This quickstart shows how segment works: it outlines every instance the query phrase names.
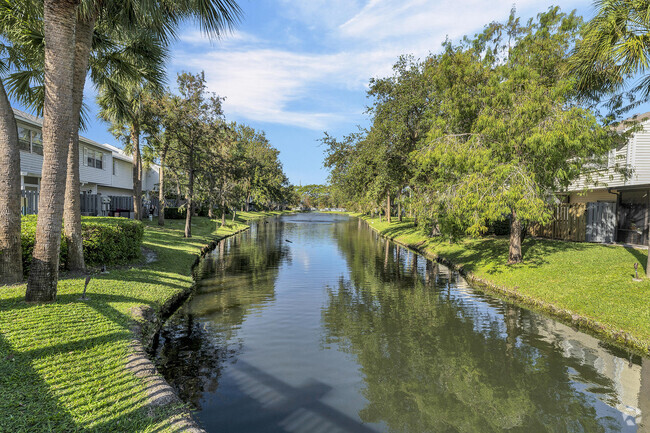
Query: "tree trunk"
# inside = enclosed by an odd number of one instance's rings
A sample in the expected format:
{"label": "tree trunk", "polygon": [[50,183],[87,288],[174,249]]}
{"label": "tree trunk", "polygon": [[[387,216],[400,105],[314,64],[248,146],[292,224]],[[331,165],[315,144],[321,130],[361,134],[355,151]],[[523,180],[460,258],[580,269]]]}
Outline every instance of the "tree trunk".
{"label": "tree trunk", "polygon": [[233,224],[236,218],[236,211],[233,207],[233,209],[232,220]]}
{"label": "tree trunk", "polygon": [[92,18],[88,21],[77,21],[75,35],[75,58],[73,82],[73,111],[72,128],[69,145],[63,221],[67,246],[67,253],[66,268],[70,271],[85,272],[82,232],[80,202],[79,142],[79,134],[80,112],[82,107],[84,87],[87,73],[95,20]]}
{"label": "tree trunk", "polygon": [[44,0],[44,31],[45,51],[44,74],[44,117],[42,130],[43,142],[43,161],[38,216],[32,262],[25,298],[29,302],[50,302],[56,299],[66,174],[70,134],[74,119],[72,95],[73,86],[75,33],[78,0]]}
{"label": "tree trunk", "polygon": [[391,221],[391,202],[390,191],[387,192],[386,211],[387,221],[390,225]]}
{"label": "tree trunk", "polygon": [[521,220],[520,222],[515,211],[513,209],[511,217],[510,229],[509,252],[508,264],[512,264],[521,263],[522,261],[521,237],[522,227]]}
{"label": "tree trunk", "polygon": [[21,237],[21,198],[20,157],[17,126],[13,112],[2,81],[0,81],[0,167],[3,167],[0,171],[0,247],[2,252],[0,256],[0,285],[17,283],[23,280]]}
{"label": "tree trunk", "polygon": [[214,205],[212,199],[209,200],[208,211],[208,218],[210,218],[210,219],[214,218],[214,210],[213,212]]}
{"label": "tree trunk", "polygon": [[401,222],[402,222],[402,215],[401,202],[398,197],[398,221]]}
{"label": "tree trunk", "polygon": [[131,142],[133,149],[132,153],[133,159],[133,194],[134,216],[134,220],[142,220],[142,166],[140,146],[140,131],[138,122],[134,122],[131,126]]}
{"label": "tree trunk", "polygon": [[225,226],[226,216],[226,210],[225,199],[222,199],[221,207],[222,213],[221,227]]}
{"label": "tree trunk", "polygon": [[188,185],[187,206],[186,219],[184,235],[185,238],[191,238],[191,222],[193,210],[193,201],[194,179],[194,171],[193,156],[191,156],[190,168],[188,176]]}
{"label": "tree trunk", "polygon": [[164,168],[167,150],[163,150],[161,157],[161,161],[159,172],[159,205],[158,226],[164,226],[165,222],[164,212],[165,210],[165,204],[164,181],[164,177],[165,175]]}
{"label": "tree trunk", "polygon": [[250,198],[251,200],[250,194],[247,194],[246,207],[246,212],[249,212],[250,206]]}

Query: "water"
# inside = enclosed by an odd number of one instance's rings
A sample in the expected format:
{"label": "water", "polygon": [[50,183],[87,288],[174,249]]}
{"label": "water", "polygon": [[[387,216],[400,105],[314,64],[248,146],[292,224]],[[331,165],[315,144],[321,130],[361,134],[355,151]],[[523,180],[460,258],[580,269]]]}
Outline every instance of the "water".
{"label": "water", "polygon": [[253,226],[250,231],[226,240],[200,265],[202,278],[196,295],[179,312],[165,330],[157,364],[163,374],[195,411],[195,417],[210,432],[489,432],[650,432],[650,359],[632,356],[551,319],[473,291],[460,276],[443,267],[378,237],[359,220],[339,215],[301,214],[276,218]]}

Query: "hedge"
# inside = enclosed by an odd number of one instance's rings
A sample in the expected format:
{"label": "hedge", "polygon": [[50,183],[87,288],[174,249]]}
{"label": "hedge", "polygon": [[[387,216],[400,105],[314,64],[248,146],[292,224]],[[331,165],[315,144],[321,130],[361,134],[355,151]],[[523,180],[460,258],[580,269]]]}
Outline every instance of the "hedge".
{"label": "hedge", "polygon": [[164,210],[164,215],[165,219],[185,219],[186,217],[186,208],[184,207],[180,208],[176,207],[166,207]]}
{"label": "hedge", "polygon": [[[123,218],[99,217],[84,217],[82,219],[82,230],[84,257],[86,266],[94,266],[124,264],[140,257],[140,249],[144,234],[144,228],[141,222]],[[22,216],[21,233],[23,268],[25,276],[29,273],[35,236],[37,216],[33,215]],[[67,257],[67,244],[62,231],[60,263],[63,267]]]}

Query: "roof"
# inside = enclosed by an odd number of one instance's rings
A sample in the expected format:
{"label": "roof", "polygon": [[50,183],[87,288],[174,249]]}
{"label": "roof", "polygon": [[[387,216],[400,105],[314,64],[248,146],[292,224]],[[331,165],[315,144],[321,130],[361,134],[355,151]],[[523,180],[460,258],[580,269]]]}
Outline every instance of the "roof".
{"label": "roof", "polygon": [[630,117],[619,122],[619,123],[615,128],[616,131],[620,132],[624,131],[636,123],[644,122],[650,120],[650,111],[643,113],[634,115]]}
{"label": "roof", "polygon": [[[79,136],[80,141],[106,150],[111,152],[113,156],[126,161],[131,162],[133,161],[132,157],[126,154],[123,150],[111,145],[105,143],[102,144],[82,136]],[[17,120],[20,120],[26,123],[42,128],[43,124],[43,119],[20,110],[12,108]]]}

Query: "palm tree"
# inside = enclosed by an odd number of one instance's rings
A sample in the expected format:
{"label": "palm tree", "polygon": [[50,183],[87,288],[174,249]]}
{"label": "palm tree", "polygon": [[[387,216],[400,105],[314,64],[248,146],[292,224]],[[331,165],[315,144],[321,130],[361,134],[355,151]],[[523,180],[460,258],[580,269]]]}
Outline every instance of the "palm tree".
{"label": "palm tree", "polygon": [[101,108],[100,117],[112,123],[111,130],[116,137],[124,139],[126,143],[125,149],[131,151],[133,158],[133,193],[134,217],[138,220],[142,220],[142,161],[140,141],[144,126],[143,122],[146,116],[146,108],[143,103],[147,93],[160,92],[160,83],[141,81],[137,83],[129,82],[121,84],[111,80],[110,85],[100,86],[100,94],[98,98],[98,103]]}
{"label": "palm tree", "polygon": [[75,57],[75,34],[78,0],[44,0],[44,17],[43,21],[45,50],[44,63],[44,80],[45,86],[42,133],[43,137],[43,166],[39,204],[39,215],[37,223],[33,256],[26,294],[26,301],[31,302],[53,301],[56,297],[64,195],[69,141],[73,123],[76,117],[73,113],[73,81]]}
{"label": "palm tree", "polygon": [[[26,294],[26,301],[53,301],[56,295],[64,187],[63,181],[66,177],[69,142],[75,118],[72,94],[76,44],[74,31],[77,21],[77,14],[84,19],[94,15],[106,27],[125,31],[142,28],[157,32],[165,43],[175,36],[175,30],[183,20],[194,17],[207,34],[218,37],[238,20],[241,12],[234,0],[144,0],[124,2],[116,0],[112,1],[84,0],[78,10],[80,0],[44,0],[45,82],[43,138],[44,154],[41,195],[39,201],[39,217],[37,225],[33,262]],[[63,136],[68,138],[63,144]]]}
{"label": "palm tree", "polygon": [[[31,37],[35,20],[28,20],[35,12],[35,5],[28,1],[0,1],[0,35],[4,40],[0,45],[0,208],[2,212],[0,223],[0,284],[12,284],[22,281],[23,276],[20,232],[21,228],[20,156],[16,120],[7,94],[11,89],[9,80],[10,74],[16,71],[38,69],[42,75],[42,50],[35,46],[35,40]],[[6,82],[10,87],[5,87]]]}
{"label": "palm tree", "polygon": [[[650,0],[598,0],[593,4],[597,10],[596,16],[586,24],[582,39],[573,52],[570,72],[578,78],[578,88],[584,97],[597,103],[604,97],[609,97],[608,106],[620,113],[633,109],[650,98],[650,45],[647,38],[650,33]],[[627,95],[637,95],[641,98],[634,98],[625,106],[622,91]],[[650,278],[650,252],[646,268],[646,275]],[[627,89],[628,83],[635,77],[641,77]]]}

